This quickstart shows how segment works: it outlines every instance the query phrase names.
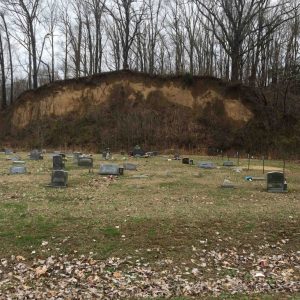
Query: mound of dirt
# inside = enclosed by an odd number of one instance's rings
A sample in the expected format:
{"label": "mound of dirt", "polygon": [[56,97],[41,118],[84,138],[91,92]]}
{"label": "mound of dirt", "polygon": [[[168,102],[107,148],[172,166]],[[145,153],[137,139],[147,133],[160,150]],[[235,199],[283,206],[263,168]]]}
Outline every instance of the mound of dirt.
{"label": "mound of dirt", "polygon": [[55,146],[65,145],[70,146],[83,145],[94,149],[109,146],[116,149],[129,149],[136,144],[141,144],[144,148],[199,147],[212,147],[221,149],[238,148],[246,149],[250,144],[253,134],[263,142],[266,128],[261,106],[254,91],[241,85],[231,85],[218,79],[210,77],[173,76],[159,77],[128,71],[121,71],[100,74],[96,76],[57,82],[41,87],[37,90],[24,92],[2,120],[2,137],[6,136],[6,141],[12,141],[19,146],[28,147],[39,146]]}

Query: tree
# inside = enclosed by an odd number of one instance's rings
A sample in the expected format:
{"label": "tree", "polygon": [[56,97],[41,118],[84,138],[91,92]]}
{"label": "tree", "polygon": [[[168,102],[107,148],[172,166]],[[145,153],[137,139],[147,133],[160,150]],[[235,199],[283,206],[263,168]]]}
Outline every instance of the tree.
{"label": "tree", "polygon": [[[245,54],[253,47],[259,47],[265,43],[269,37],[276,29],[290,18],[289,14],[293,9],[289,8],[290,0],[278,1],[275,3],[268,0],[192,0],[196,3],[201,14],[208,20],[211,27],[210,29],[220,44],[229,56],[231,60],[231,81],[242,80],[242,68],[244,61]],[[249,50],[246,42],[249,37],[254,34],[259,34]]]}
{"label": "tree", "polygon": [[[14,14],[15,20],[15,25],[17,25],[26,36],[28,43],[27,45],[21,42],[27,49],[29,53],[29,61],[32,61],[32,72],[33,88],[38,88],[38,61],[36,39],[36,32],[35,27],[38,20],[38,16],[41,0],[20,0],[17,2],[13,0],[3,0],[3,3],[10,12]],[[31,75],[31,69],[29,73]]]}
{"label": "tree", "polygon": [[122,47],[122,51],[123,69],[129,69],[129,57],[132,46],[136,38],[139,31],[140,26],[143,21],[145,16],[146,10],[145,0],[138,1],[136,0],[113,0],[110,6],[106,5],[106,9],[109,13],[114,23],[119,35]]}

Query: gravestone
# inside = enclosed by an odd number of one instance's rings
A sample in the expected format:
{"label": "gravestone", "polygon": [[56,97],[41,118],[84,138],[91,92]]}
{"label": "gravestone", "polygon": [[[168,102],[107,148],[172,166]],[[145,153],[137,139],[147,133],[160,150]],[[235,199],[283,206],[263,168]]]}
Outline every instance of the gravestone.
{"label": "gravestone", "polygon": [[287,192],[287,186],[286,181],[284,175],[284,173],[280,172],[269,172],[267,175],[267,191],[269,192],[276,193],[280,193]]}
{"label": "gravestone", "polygon": [[35,149],[31,151],[30,154],[30,160],[41,160],[43,159],[43,155],[42,154],[39,150]]}
{"label": "gravestone", "polygon": [[106,160],[108,160],[112,157],[111,156],[110,148],[105,149],[107,150],[102,151],[102,158]]}
{"label": "gravestone", "polygon": [[117,176],[120,175],[120,169],[119,171],[120,167],[117,165],[109,164],[103,165],[104,164],[100,165],[100,167],[99,174],[102,175],[113,175]]}
{"label": "gravestone", "polygon": [[138,145],[136,145],[133,150],[132,152],[132,156],[136,157],[140,157],[145,155],[145,151]]}
{"label": "gravestone", "polygon": [[137,170],[137,165],[130,163],[125,163],[123,164],[124,170],[135,171]]}
{"label": "gravestone", "polygon": [[227,179],[226,178],[221,186],[223,188],[227,188],[234,189],[235,187],[235,185],[229,180]]}
{"label": "gravestone", "polygon": [[10,173],[11,175],[20,174],[26,174],[27,172],[27,170],[25,166],[23,165],[14,165],[10,167]]}
{"label": "gravestone", "polygon": [[53,158],[53,170],[61,170],[65,168],[65,165],[63,157],[60,155],[54,155]]}
{"label": "gravestone", "polygon": [[74,152],[73,155],[73,162],[76,164],[78,164],[78,161],[79,157],[83,154],[80,152]]}
{"label": "gravestone", "polygon": [[180,155],[181,154],[178,153],[174,154],[174,160],[180,160]]}
{"label": "gravestone", "polygon": [[78,166],[83,167],[85,167],[91,169],[93,168],[93,158],[84,156],[80,156],[78,159]]}
{"label": "gravestone", "polygon": [[13,154],[13,150],[9,149],[4,149],[4,151],[5,155],[9,155]]}
{"label": "gravestone", "polygon": [[189,164],[192,165],[194,165],[194,161],[193,160],[189,160]]}
{"label": "gravestone", "polygon": [[199,168],[206,169],[215,169],[216,167],[214,163],[212,162],[200,162],[198,165]]}
{"label": "gravestone", "polygon": [[64,170],[55,170],[52,172],[51,179],[51,186],[54,187],[66,187],[68,184],[68,172]]}
{"label": "gravestone", "polygon": [[224,163],[223,161],[223,166],[228,167],[233,167],[234,166],[234,162],[232,161],[225,161]]}
{"label": "gravestone", "polygon": [[183,164],[190,164],[190,159],[188,158],[183,158],[182,161]]}

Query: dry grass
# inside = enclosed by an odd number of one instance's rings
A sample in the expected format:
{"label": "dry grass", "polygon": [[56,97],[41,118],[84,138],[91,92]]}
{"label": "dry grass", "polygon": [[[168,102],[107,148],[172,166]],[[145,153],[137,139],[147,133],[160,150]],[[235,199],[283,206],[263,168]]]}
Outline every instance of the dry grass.
{"label": "dry grass", "polygon": [[[72,158],[66,163],[69,174],[69,187],[65,189],[53,189],[45,187],[50,182],[51,158],[47,155],[45,161],[26,161],[29,175],[6,175],[11,164],[2,154],[0,158],[0,255],[21,254],[29,258],[33,250],[45,257],[54,252],[72,253],[76,252],[85,254],[93,252],[96,258],[118,255],[142,255],[152,261],[160,257],[170,257],[180,261],[188,261],[192,246],[201,246],[201,241],[208,239],[207,248],[246,247],[250,243],[254,248],[265,242],[274,243],[284,238],[289,240],[285,247],[295,250],[299,247],[300,177],[300,166],[292,163],[287,164],[289,189],[288,194],[270,194],[265,192],[265,182],[248,182],[243,179],[247,175],[262,176],[261,162],[253,160],[251,164],[251,170],[238,173],[229,168],[220,168],[213,170],[202,170],[195,166],[182,165],[180,161],[168,161],[166,156],[147,159],[127,159],[138,164],[138,171],[127,171],[124,176],[112,181],[101,177],[97,173],[101,155],[95,155],[95,174],[90,174],[74,165]],[[226,177],[237,184],[237,188],[233,190],[224,190],[219,187]],[[267,161],[266,170],[270,168],[280,169],[283,162]],[[221,158],[193,157],[194,161],[212,160],[221,166]],[[135,179],[132,175],[149,175],[144,179]],[[115,163],[123,163],[122,157],[117,155]],[[46,248],[41,246],[42,241],[50,242]],[[247,160],[241,160],[241,166],[246,168]],[[22,158],[26,159],[26,153],[21,153]]]}

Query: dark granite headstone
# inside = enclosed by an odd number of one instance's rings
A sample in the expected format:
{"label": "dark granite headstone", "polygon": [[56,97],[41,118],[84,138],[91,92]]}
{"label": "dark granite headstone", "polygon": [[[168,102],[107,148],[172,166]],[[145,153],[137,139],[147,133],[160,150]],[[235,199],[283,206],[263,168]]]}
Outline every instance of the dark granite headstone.
{"label": "dark granite headstone", "polygon": [[183,164],[190,164],[190,159],[188,158],[183,158],[182,161]]}
{"label": "dark granite headstone", "polygon": [[138,145],[136,145],[133,150],[132,152],[132,156],[136,157],[140,157],[145,155],[145,151]]}
{"label": "dark granite headstone", "polygon": [[83,154],[80,152],[74,152],[73,155],[73,162],[76,164],[78,164],[78,161],[79,157]]}
{"label": "dark granite headstone", "polygon": [[30,154],[30,159],[33,160],[41,160],[43,159],[43,155],[42,155],[41,151],[40,151],[36,149],[35,149],[31,151]]}
{"label": "dark granite headstone", "polygon": [[54,187],[66,187],[68,184],[68,172],[63,170],[55,170],[52,172],[51,181],[51,185]]}
{"label": "dark granite headstone", "polygon": [[287,185],[285,181],[284,174],[281,172],[269,172],[267,175],[267,190],[268,192],[279,193],[287,192]]}
{"label": "dark granite headstone", "polygon": [[106,165],[100,165],[100,167],[99,174],[102,175],[120,175],[120,169],[119,171],[120,167],[118,165],[108,164]]}
{"label": "dark granite headstone", "polygon": [[228,167],[233,167],[234,166],[234,162],[232,161],[225,161],[224,163],[223,161],[223,166]]}
{"label": "dark granite headstone", "polygon": [[53,170],[61,170],[65,168],[65,165],[63,157],[60,155],[54,155],[53,158]]}
{"label": "dark granite headstone", "polygon": [[78,166],[83,167],[89,168],[93,168],[93,159],[92,157],[80,156],[78,159]]}

